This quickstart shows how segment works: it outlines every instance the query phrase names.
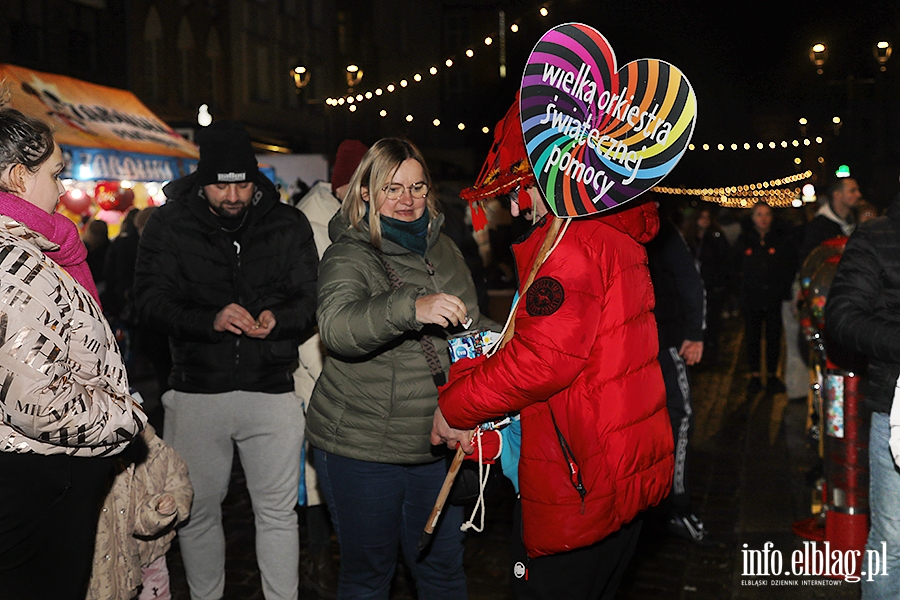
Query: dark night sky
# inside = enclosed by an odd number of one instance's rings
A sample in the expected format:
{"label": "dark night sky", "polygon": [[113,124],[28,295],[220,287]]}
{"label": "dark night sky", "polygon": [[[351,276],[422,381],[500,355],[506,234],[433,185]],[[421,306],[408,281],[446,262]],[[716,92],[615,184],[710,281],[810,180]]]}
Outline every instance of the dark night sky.
{"label": "dark night sky", "polygon": [[[900,44],[900,8],[896,2],[862,3],[825,1],[813,3],[787,1],[742,3],[649,0],[645,1],[554,0],[544,30],[564,21],[578,21],[593,26],[610,41],[620,65],[639,58],[656,58],[670,62],[684,72],[694,88],[698,104],[698,116],[693,141],[698,144],[737,143],[799,138],[798,117],[810,118],[810,135],[829,132],[831,115],[847,113],[847,86],[836,84],[852,74],[858,79],[880,77],[871,49],[878,38]],[[694,186],[741,184],[791,174],[795,152],[773,151],[765,154],[688,153],[664,183]],[[821,41],[830,48],[824,75],[817,75],[808,55],[811,44]],[[860,114],[866,94],[872,95],[873,86],[856,86],[856,112]],[[889,62],[887,77],[900,68],[900,53]],[[897,154],[897,142],[891,142],[891,157]]]}

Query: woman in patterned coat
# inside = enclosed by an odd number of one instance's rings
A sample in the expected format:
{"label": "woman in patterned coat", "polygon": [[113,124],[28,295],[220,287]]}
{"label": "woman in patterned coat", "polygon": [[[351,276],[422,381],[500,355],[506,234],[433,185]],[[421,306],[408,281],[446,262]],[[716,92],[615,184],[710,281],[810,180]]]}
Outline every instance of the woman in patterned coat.
{"label": "woman in patterned coat", "polygon": [[146,423],[146,417],[129,393],[127,374],[113,335],[102,314],[96,290],[85,260],[87,255],[73,222],[54,212],[59,196],[65,191],[58,179],[65,165],[48,125],[12,109],[0,108],[0,383],[0,589],[5,600],[83,599],[88,581],[99,508],[108,486],[114,455],[121,452]]}

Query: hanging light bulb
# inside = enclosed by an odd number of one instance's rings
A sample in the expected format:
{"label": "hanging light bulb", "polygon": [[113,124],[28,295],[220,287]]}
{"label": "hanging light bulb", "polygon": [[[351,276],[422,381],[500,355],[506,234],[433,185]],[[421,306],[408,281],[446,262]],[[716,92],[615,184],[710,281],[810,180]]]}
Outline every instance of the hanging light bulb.
{"label": "hanging light bulb", "polygon": [[209,112],[207,104],[203,104],[199,107],[197,120],[200,126],[205,127],[210,125],[212,121],[212,117]]}

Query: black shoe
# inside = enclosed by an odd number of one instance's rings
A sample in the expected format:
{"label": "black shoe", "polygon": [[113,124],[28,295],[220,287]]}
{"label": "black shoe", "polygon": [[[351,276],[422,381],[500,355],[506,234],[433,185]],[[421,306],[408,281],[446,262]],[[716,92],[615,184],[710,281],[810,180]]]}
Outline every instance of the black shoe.
{"label": "black shoe", "polygon": [[337,586],[337,570],[330,551],[323,550],[311,555],[306,569],[302,577],[303,586],[315,592],[318,597],[323,599],[330,600],[336,598]]}
{"label": "black shoe", "polygon": [[783,382],[775,376],[769,376],[766,387],[766,392],[770,394],[775,394],[782,393],[786,392],[786,388]]}
{"label": "black shoe", "polygon": [[702,521],[693,513],[682,514],[673,514],[668,521],[667,528],[670,532],[696,544],[701,545],[706,545],[709,541],[709,537],[708,533],[705,529]]}
{"label": "black shoe", "polygon": [[747,385],[747,390],[748,394],[756,394],[762,391],[763,387],[759,376],[752,376]]}

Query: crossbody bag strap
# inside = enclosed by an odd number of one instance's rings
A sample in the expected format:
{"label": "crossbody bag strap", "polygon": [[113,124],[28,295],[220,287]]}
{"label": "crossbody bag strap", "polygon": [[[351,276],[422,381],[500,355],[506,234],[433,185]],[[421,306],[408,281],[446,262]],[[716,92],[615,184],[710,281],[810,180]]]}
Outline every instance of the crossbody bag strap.
{"label": "crossbody bag strap", "polygon": [[500,342],[493,347],[489,354],[493,354],[511,340],[515,331],[515,321],[518,303],[522,301],[534,280],[539,269],[561,239],[571,220],[564,220],[555,216],[550,216],[551,220],[535,261],[521,289],[517,295],[503,330]]}
{"label": "crossbody bag strap", "polygon": [[[420,339],[421,346],[432,377],[437,387],[443,386],[447,380],[431,335],[423,335]],[[388,279],[393,290],[398,290],[403,284],[402,280],[397,272],[379,251],[378,255],[387,273]]]}

